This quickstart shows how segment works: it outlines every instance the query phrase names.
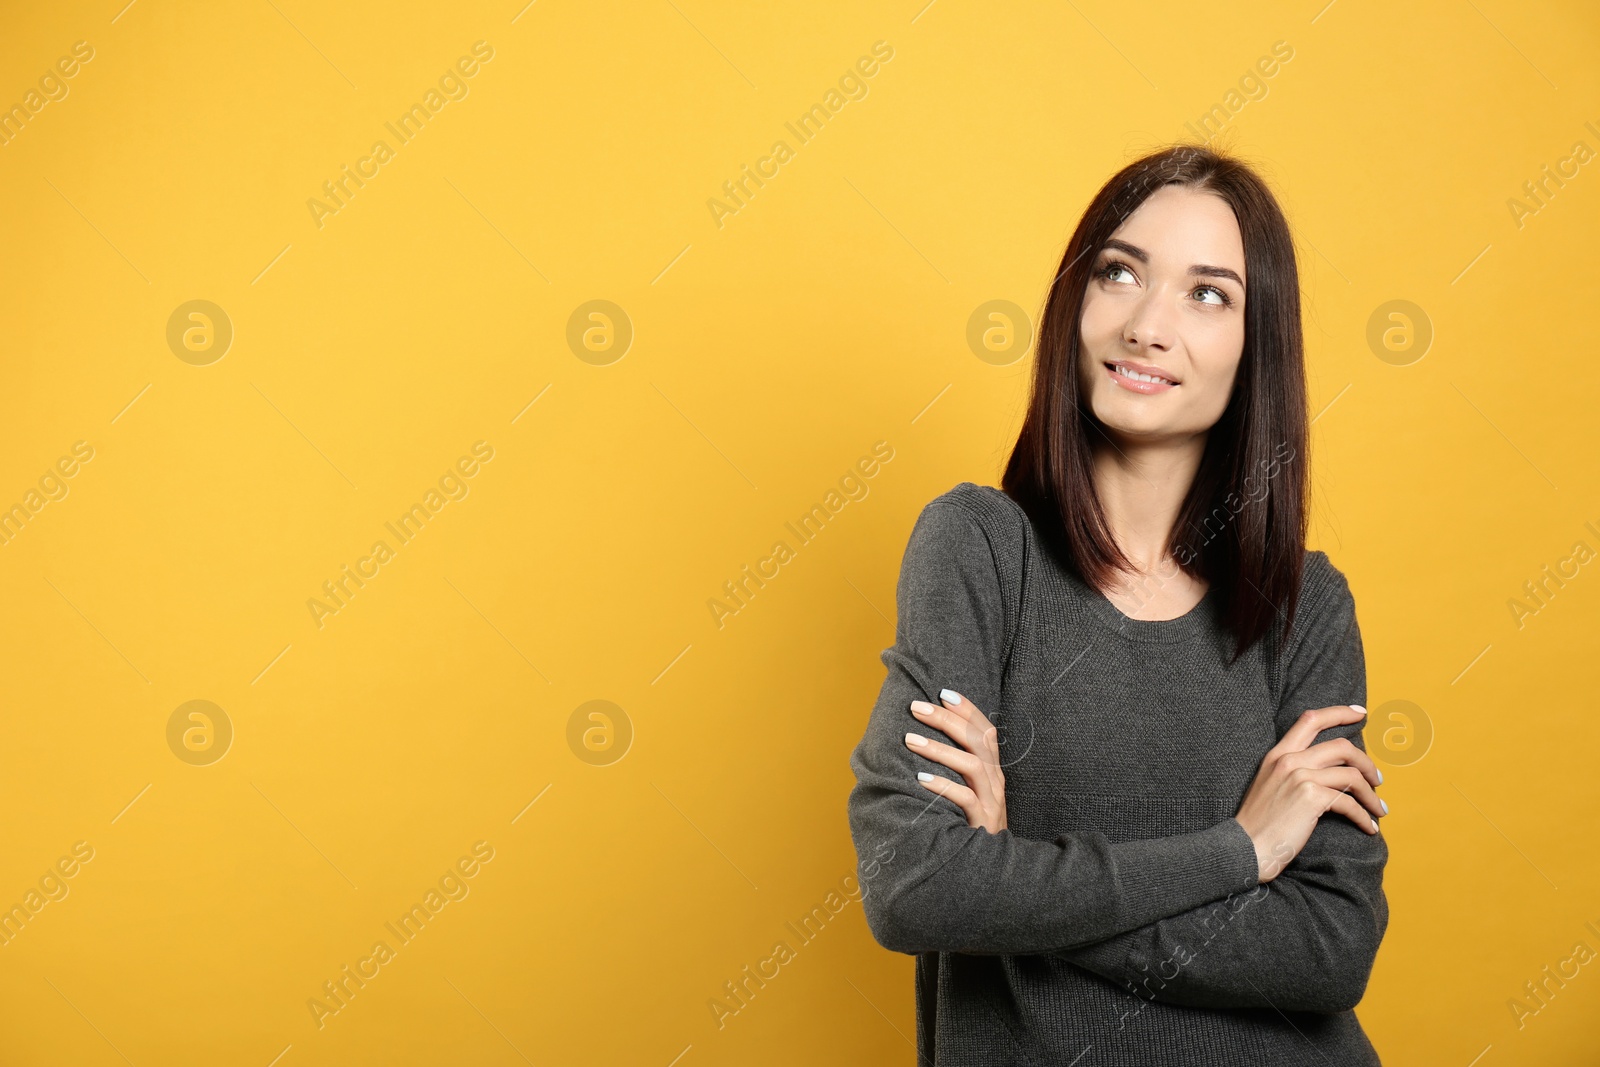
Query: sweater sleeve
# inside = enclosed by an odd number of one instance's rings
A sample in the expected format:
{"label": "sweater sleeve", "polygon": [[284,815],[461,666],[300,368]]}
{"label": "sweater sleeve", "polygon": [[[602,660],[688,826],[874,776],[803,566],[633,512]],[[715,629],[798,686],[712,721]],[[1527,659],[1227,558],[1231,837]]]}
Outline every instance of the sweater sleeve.
{"label": "sweater sleeve", "polygon": [[[1060,953],[1066,960],[1120,983],[1141,998],[1211,1008],[1255,1007],[1330,1013],[1352,1009],[1362,998],[1389,915],[1381,877],[1389,853],[1383,834],[1368,835],[1339,813],[1322,815],[1304,847],[1276,878],[1220,903],[1164,918],[1127,933]],[[1305,710],[1338,704],[1365,704],[1367,696],[1363,648],[1352,596],[1345,578],[1322,557],[1302,634],[1292,634],[1286,652],[1282,695],[1274,721],[1280,738]],[[1322,730],[1312,743],[1344,736],[1364,750],[1361,722]]]}
{"label": "sweater sleeve", "polygon": [[1199,831],[1114,844],[1098,832],[1071,832],[1047,841],[969,826],[961,809],[918,783],[919,770],[961,781],[959,774],[910,750],[903,741],[907,731],[926,731],[909,712],[917,698],[937,704],[942,687],[965,694],[985,713],[1001,710],[1008,609],[993,549],[978,515],[947,495],[928,503],[913,526],[897,584],[898,621],[895,643],[880,656],[888,671],[850,765],[856,779],[847,804],[869,928],[882,946],[903,953],[1031,954],[1100,941],[1257,885],[1258,874],[1252,841],[1232,818]]}

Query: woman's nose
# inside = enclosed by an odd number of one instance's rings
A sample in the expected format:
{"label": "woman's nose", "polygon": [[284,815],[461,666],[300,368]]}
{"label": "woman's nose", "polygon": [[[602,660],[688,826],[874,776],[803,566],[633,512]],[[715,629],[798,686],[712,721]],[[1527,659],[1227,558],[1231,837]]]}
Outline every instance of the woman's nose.
{"label": "woman's nose", "polygon": [[1171,341],[1171,311],[1165,298],[1159,291],[1152,291],[1144,296],[1134,308],[1123,330],[1123,339],[1126,344],[1165,349]]}

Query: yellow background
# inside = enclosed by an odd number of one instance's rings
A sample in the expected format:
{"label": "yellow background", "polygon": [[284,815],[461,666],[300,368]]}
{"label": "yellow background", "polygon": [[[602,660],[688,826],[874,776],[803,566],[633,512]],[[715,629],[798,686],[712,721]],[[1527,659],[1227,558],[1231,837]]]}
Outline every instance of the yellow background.
{"label": "yellow background", "polygon": [[[848,762],[882,678],[901,551],[922,504],[962,479],[994,483],[1020,421],[1032,357],[996,367],[965,341],[972,310],[1000,298],[1036,312],[1066,239],[1094,189],[1137,154],[1180,138],[1281,40],[1294,55],[1227,124],[1220,142],[1260,163],[1301,243],[1314,430],[1314,539],[1350,577],[1366,639],[1371,707],[1411,700],[1434,740],[1387,765],[1390,927],[1359,1015],[1388,1063],[1580,1064],[1600,1039],[1600,972],[1587,965],[1519,1027],[1507,1002],[1583,943],[1600,952],[1600,858],[1592,847],[1600,565],[1589,563],[1519,629],[1507,603],[1600,526],[1593,312],[1600,173],[1591,161],[1520,228],[1506,203],[1600,126],[1596,15],[1583,3],[1272,4],[839,3],[766,11],[693,0],[405,5],[109,3],[11,6],[0,42],[0,103],[18,102],[81,39],[95,54],[0,152],[4,216],[0,506],[19,502],[78,440],[95,454],[0,552],[5,720],[0,903],[19,901],[80,840],[95,854],[0,952],[0,1062],[179,1064],[912,1062],[912,961],[876,946],[854,901],[720,1029],[707,1005],[856,868],[845,817]],[[306,605],[479,440],[495,458],[320,629]],[[894,449],[868,487],[720,629],[707,605],[881,440]],[[320,1030],[307,1005],[480,840],[495,857]],[[235,330],[223,359],[195,367],[167,347],[168,317],[195,298],[220,305]],[[194,767],[167,746],[168,718],[190,699],[222,707],[235,734],[221,761]],[[621,306],[635,333],[623,358],[594,366],[567,346],[568,317],[596,298]],[[1427,355],[1403,367],[1379,359],[1365,338],[1375,308],[1412,300],[1435,330]],[[622,760],[595,767],[568,744],[568,720],[588,700],[614,701],[634,733]],[[403,147],[384,131],[481,39],[494,57]],[[881,39],[894,53],[808,145],[785,130]],[[320,229],[306,203],[382,138],[396,155]],[[782,138],[795,156],[720,228],[706,202]]]}

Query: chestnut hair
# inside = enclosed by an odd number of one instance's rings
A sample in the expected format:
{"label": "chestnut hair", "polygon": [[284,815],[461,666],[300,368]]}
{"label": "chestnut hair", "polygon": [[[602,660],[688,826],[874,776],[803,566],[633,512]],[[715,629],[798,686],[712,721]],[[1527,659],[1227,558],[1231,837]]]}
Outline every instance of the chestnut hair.
{"label": "chestnut hair", "polygon": [[1029,408],[1002,478],[1002,489],[1029,513],[1053,553],[1091,588],[1104,591],[1115,571],[1134,568],[1112,538],[1092,480],[1092,437],[1111,441],[1080,393],[1078,369],[1082,307],[1097,255],[1119,225],[1159,187],[1177,185],[1217,195],[1231,207],[1242,236],[1247,283],[1243,350],[1231,397],[1222,415],[1208,433],[1202,459],[1167,540],[1167,550],[1185,573],[1205,580],[1216,593],[1223,626],[1235,636],[1234,660],[1282,619],[1286,636],[1299,596],[1307,527],[1307,405],[1298,274],[1291,235],[1284,214],[1263,180],[1243,162],[1207,147],[1175,144],[1136,160],[1109,179],[1094,197],[1072,235],[1042,311]]}

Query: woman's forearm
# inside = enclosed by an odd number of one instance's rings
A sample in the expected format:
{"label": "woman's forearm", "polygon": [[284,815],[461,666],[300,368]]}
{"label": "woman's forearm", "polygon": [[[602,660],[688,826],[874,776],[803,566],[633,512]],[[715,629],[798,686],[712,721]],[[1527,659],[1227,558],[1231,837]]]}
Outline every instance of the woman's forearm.
{"label": "woman's forearm", "polygon": [[1323,819],[1304,849],[1277,879],[1230,898],[1160,920],[1092,945],[1063,949],[1058,956],[1111,980],[1144,999],[1209,1008],[1274,1008],[1281,1011],[1339,1012],[1353,1008],[1363,995],[1389,915],[1381,880],[1388,849],[1382,836],[1370,837],[1336,814]]}
{"label": "woman's forearm", "polygon": [[865,858],[892,848],[895,860],[877,870],[864,907],[872,933],[886,948],[907,953],[1032,954],[1096,942],[1254,887],[1260,874],[1253,842],[1236,820],[1228,819],[1200,831],[1150,839],[1112,843],[1099,832],[1068,833],[1047,842],[971,826],[950,802],[925,791],[915,779],[920,769],[957,776],[914,755],[904,744],[905,733],[920,728],[908,710],[911,700],[925,700],[948,684],[980,702],[990,694],[983,680],[947,668],[932,678],[928,662],[898,645],[883,654],[889,671],[865,736],[850,758],[857,781],[848,801],[849,820],[858,855]]}

